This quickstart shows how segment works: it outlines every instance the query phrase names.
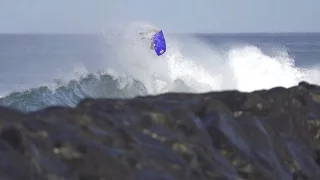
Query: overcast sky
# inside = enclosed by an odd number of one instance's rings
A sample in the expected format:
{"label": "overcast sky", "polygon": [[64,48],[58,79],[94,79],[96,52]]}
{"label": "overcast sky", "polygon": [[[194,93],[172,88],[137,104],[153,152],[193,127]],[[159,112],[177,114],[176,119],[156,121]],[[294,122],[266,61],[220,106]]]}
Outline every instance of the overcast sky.
{"label": "overcast sky", "polygon": [[320,32],[320,0],[160,0],[71,0],[0,0],[0,32],[11,33],[88,33],[101,32],[104,27],[113,22],[148,21],[169,32],[277,32],[281,31],[288,32],[308,31],[316,32]]}

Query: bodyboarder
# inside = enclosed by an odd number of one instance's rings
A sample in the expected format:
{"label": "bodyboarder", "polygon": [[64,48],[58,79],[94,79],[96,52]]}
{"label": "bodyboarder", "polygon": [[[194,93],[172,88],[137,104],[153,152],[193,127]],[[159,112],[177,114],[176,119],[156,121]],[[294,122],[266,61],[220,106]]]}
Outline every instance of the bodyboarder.
{"label": "bodyboarder", "polygon": [[[149,39],[151,40],[151,44],[150,49],[153,50],[154,50],[155,47],[153,46],[155,46],[154,41],[155,35],[159,32],[161,31],[157,29],[153,29],[147,32],[144,32],[138,33],[143,36],[141,39]],[[151,33],[152,33],[151,37],[146,37]]]}

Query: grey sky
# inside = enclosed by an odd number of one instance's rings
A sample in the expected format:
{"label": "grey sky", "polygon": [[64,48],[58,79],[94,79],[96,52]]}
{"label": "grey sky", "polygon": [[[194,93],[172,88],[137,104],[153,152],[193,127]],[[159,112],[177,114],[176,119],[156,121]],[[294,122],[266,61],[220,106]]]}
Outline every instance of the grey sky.
{"label": "grey sky", "polygon": [[213,0],[163,0],[159,1],[151,0],[57,0],[0,0],[0,32],[4,32],[11,33],[15,32],[30,33],[76,33],[99,32],[107,25],[113,22],[148,21],[169,32],[273,32],[286,31],[284,32],[311,31],[316,32],[320,31],[320,10],[320,0]]}

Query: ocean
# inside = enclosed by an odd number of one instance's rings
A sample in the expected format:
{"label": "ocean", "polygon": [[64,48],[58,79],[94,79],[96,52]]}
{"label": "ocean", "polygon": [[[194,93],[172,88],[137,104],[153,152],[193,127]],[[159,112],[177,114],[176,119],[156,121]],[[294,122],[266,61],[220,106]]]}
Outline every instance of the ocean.
{"label": "ocean", "polygon": [[165,34],[168,48],[166,54],[159,57],[149,49],[150,43],[146,40],[141,40],[138,34],[139,28],[127,28],[123,30],[110,30],[103,33],[94,35],[86,34],[0,34],[0,91],[1,95],[0,104],[27,112],[36,110],[52,105],[75,106],[82,99],[87,97],[100,98],[131,98],[136,96],[153,95],[168,92],[192,92],[196,93],[234,89],[247,92],[279,86],[288,87],[296,85],[302,80],[319,85],[320,69],[320,33],[287,33],[225,34]]}

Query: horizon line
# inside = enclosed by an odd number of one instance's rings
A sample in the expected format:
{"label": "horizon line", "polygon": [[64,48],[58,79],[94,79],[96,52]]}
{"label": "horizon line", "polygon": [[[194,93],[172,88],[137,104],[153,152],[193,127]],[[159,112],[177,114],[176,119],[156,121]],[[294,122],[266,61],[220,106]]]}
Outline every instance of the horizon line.
{"label": "horizon line", "polygon": [[[168,32],[168,34],[211,34],[320,34],[320,31],[316,32],[317,31],[295,31],[297,32],[291,31],[287,31],[273,32],[269,32],[258,31],[254,32]],[[95,32],[69,32],[65,33],[59,32],[0,32],[0,35],[103,35],[103,33]]]}

